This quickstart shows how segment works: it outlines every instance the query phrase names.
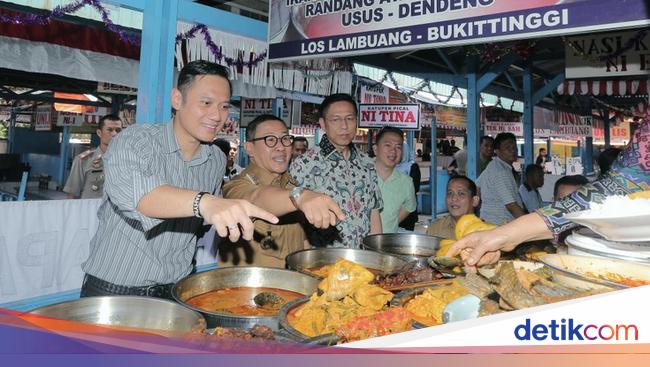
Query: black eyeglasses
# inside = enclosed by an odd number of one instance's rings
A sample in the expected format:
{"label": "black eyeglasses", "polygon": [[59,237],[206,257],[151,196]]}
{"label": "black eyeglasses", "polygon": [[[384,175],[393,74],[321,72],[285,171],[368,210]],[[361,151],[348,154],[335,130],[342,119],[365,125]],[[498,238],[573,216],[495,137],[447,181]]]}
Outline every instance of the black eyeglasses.
{"label": "black eyeglasses", "polygon": [[278,137],[271,135],[266,136],[249,140],[251,142],[260,141],[258,140],[263,140],[266,146],[270,148],[274,148],[277,144],[279,140],[283,146],[288,147],[292,145],[294,140],[294,136],[288,134],[278,138]]}

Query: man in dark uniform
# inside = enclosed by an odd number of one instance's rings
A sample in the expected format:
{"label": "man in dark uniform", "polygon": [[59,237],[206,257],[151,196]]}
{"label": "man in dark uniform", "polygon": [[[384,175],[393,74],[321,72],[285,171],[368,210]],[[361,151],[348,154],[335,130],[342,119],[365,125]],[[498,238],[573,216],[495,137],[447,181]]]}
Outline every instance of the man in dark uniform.
{"label": "man in dark uniform", "polygon": [[122,130],[122,121],[115,115],[109,114],[101,118],[96,133],[100,139],[100,144],[97,148],[85,151],[77,156],[73,161],[69,176],[63,191],[67,193],[69,198],[73,199],[78,198],[101,198],[103,194],[104,174],[102,159],[103,154],[105,153],[112,138]]}

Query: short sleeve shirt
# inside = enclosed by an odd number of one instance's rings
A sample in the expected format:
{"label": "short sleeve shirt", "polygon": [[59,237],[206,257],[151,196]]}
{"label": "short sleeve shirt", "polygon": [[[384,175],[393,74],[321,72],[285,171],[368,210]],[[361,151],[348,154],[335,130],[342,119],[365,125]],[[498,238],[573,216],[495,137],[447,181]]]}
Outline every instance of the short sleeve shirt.
{"label": "short sleeve shirt", "polygon": [[70,172],[63,191],[67,193],[83,199],[96,198],[101,198],[103,194],[103,188],[105,177],[102,158],[103,153],[99,147],[80,154],[74,158]]}
{"label": "short sleeve shirt", "polygon": [[434,236],[445,239],[455,239],[455,221],[451,215],[446,215],[440,218],[439,218],[431,223],[426,232],[429,235]]}
{"label": "short sleeve shirt", "polygon": [[163,184],[185,189],[215,193],[225,173],[226,157],[217,147],[203,144],[196,156],[189,161],[184,161],[174,133],[173,123],[135,125],[126,129],[113,139],[103,159],[106,173],[105,190],[103,201],[98,211],[99,227],[90,244],[90,255],[82,267],[86,273],[115,284],[126,286],[144,286],[177,282],[192,271],[192,261],[196,248],[196,239],[203,222],[200,218],[191,217],[171,219],[148,218],[137,210],[138,203],[147,194]]}
{"label": "short sleeve shirt", "polygon": [[[226,238],[219,241],[218,261],[219,266],[247,265],[252,266],[264,266],[284,268],[286,256],[292,252],[304,249],[305,232],[301,226],[304,218],[301,212],[296,211],[280,217],[280,223],[272,224],[262,220],[255,220],[254,225],[254,235],[251,241],[241,239],[236,243],[231,242]],[[226,199],[246,199],[262,185],[278,187],[288,189],[295,187],[295,183],[288,172],[278,176],[273,175],[253,163],[251,163],[246,169],[223,186],[223,194]]]}
{"label": "short sleeve shirt", "polygon": [[382,195],[383,203],[383,207],[380,213],[382,224],[382,229],[384,233],[396,233],[398,230],[398,218],[400,209],[410,212],[414,212],[417,206],[412,178],[394,169],[392,174],[384,181],[378,176],[378,182]]}
{"label": "short sleeve shirt", "polygon": [[536,189],[529,190],[525,184],[521,184],[519,188],[519,193],[523,204],[525,208],[528,212],[532,212],[542,207],[543,202],[540,194],[538,190]]}
{"label": "short sleeve shirt", "polygon": [[520,207],[524,207],[519,195],[516,181],[512,171],[512,166],[497,157],[495,157],[477,179],[477,184],[480,188],[481,204],[480,217],[487,222],[499,225],[504,224],[514,219],[510,212],[507,210],[506,205],[512,203],[517,203]]}
{"label": "short sleeve shirt", "polygon": [[350,147],[350,156],[347,160],[332,144],[324,134],[319,144],[294,160],[290,167],[290,172],[296,181],[297,185],[313,191],[331,196],[337,203],[346,215],[346,219],[335,226],[325,230],[315,228],[306,224],[308,238],[312,246],[344,247],[359,248],[364,237],[368,235],[370,228],[371,211],[375,209],[382,210],[383,204],[373,160],[352,145]]}

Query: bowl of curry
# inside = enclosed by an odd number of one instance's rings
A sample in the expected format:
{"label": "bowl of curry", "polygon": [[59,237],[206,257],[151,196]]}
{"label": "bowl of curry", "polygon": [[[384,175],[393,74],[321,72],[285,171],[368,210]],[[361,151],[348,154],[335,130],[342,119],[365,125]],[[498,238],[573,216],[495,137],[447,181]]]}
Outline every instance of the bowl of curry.
{"label": "bowl of curry", "polygon": [[375,275],[379,275],[393,272],[406,264],[405,260],[398,256],[390,254],[358,249],[338,248],[317,248],[297,251],[290,254],[286,257],[287,268],[320,278],[325,278],[336,261],[340,259],[348,260],[364,267]]}
{"label": "bowl of curry", "polygon": [[[257,324],[265,325],[275,330],[279,329],[278,313],[283,304],[303,297],[316,291],[318,284],[318,280],[308,275],[284,269],[257,267],[226,267],[191,275],[179,281],[174,287],[172,293],[176,301],[182,305],[200,313],[206,318],[208,328],[221,327],[232,327],[248,329]],[[270,295],[274,302],[259,302],[259,294]]]}

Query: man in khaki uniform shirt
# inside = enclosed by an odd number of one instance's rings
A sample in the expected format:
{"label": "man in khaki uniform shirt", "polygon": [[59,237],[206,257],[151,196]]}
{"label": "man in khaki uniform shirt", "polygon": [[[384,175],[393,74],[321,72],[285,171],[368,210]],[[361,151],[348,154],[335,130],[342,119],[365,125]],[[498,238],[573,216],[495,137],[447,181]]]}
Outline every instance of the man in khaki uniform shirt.
{"label": "man in khaki uniform shirt", "polygon": [[223,185],[224,199],[245,199],[278,216],[280,220],[276,225],[260,220],[254,221],[254,235],[251,241],[239,240],[236,244],[224,239],[219,242],[218,259],[218,266],[249,265],[285,268],[285,256],[292,252],[309,247],[301,224],[305,219],[319,228],[323,228],[336,224],[336,219],[344,220],[344,214],[335,202],[329,196],[298,188],[287,171],[292,149],[293,136],[289,135],[287,127],[283,121],[272,115],[260,115],[247,126],[247,141],[244,148],[252,161],[241,174]]}
{"label": "man in khaki uniform shirt", "polygon": [[427,230],[427,234],[445,239],[455,239],[455,226],[457,221],[465,214],[473,214],[480,201],[478,194],[476,185],[472,180],[465,176],[454,176],[448,182],[445,203],[450,214],[433,221]]}
{"label": "man in khaki uniform shirt", "polygon": [[83,152],[74,158],[68,179],[63,190],[71,199],[80,198],[84,199],[89,198],[101,198],[103,194],[104,172],[102,158],[103,154],[105,153],[112,138],[122,130],[122,124],[120,118],[114,115],[106,115],[101,118],[96,132],[100,139],[100,144],[97,148]]}

